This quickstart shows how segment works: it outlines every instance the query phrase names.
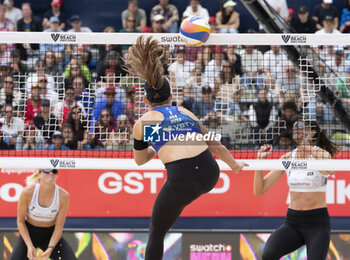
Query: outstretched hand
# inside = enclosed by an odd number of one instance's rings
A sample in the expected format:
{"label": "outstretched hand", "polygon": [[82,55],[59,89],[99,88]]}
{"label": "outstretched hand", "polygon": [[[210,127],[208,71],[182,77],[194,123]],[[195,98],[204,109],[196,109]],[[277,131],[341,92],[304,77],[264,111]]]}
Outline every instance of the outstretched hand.
{"label": "outstretched hand", "polygon": [[232,170],[233,172],[238,173],[242,171],[243,167],[249,166],[250,165],[244,162],[238,161],[237,162],[236,166],[232,168]]}
{"label": "outstretched hand", "polygon": [[260,159],[266,159],[271,153],[273,149],[272,145],[268,145],[266,144],[262,146],[261,146],[258,152],[258,154],[257,158]]}

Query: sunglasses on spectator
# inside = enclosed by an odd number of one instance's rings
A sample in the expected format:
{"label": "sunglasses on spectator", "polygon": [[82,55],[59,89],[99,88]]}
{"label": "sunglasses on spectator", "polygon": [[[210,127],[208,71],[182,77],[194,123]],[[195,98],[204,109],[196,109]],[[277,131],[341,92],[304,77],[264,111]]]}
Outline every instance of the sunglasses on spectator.
{"label": "sunglasses on spectator", "polygon": [[74,92],[66,92],[66,95],[73,96],[74,94]]}
{"label": "sunglasses on spectator", "polygon": [[137,21],[135,20],[131,20],[129,19],[126,21],[135,23]]}
{"label": "sunglasses on spectator", "polygon": [[12,113],[14,111],[10,110],[12,111],[6,111],[6,110],[3,112],[8,113]]}
{"label": "sunglasses on spectator", "polygon": [[101,117],[109,117],[111,115],[107,114],[101,114]]}
{"label": "sunglasses on spectator", "polygon": [[4,81],[4,83],[13,84],[13,81]]}
{"label": "sunglasses on spectator", "polygon": [[41,83],[47,83],[48,82],[47,79],[42,79],[38,81]]}
{"label": "sunglasses on spectator", "polygon": [[42,172],[46,174],[53,173],[55,176],[58,172],[58,170],[56,169],[43,169]]}

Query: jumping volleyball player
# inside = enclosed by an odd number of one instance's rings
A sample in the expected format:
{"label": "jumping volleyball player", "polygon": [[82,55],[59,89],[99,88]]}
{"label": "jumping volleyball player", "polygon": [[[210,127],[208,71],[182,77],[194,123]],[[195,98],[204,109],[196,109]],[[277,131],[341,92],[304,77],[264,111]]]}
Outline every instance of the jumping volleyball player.
{"label": "jumping volleyball player", "polygon": [[[287,180],[290,190],[290,203],[285,221],[283,225],[271,234],[264,248],[262,260],[276,260],[287,254],[292,252],[304,245],[307,247],[307,260],[322,260],[326,259],[328,253],[330,240],[330,221],[325,200],[325,195],[327,187],[327,178],[336,172],[330,171],[314,171],[300,170],[298,171],[286,171],[287,175]],[[281,157],[282,160],[329,159],[341,150],[329,140],[316,121],[305,122],[301,121],[296,121],[293,127],[293,138],[297,144],[297,148]],[[284,171],[280,170],[272,170],[264,177],[262,171],[256,171],[254,181],[254,191],[255,195],[261,195],[268,191],[279,179],[283,175]],[[258,159],[265,159],[272,151],[272,146],[268,145],[263,145],[258,152]]]}
{"label": "jumping volleyball player", "polygon": [[[144,87],[146,97],[144,101],[149,107],[149,111],[136,122],[133,129],[134,145],[134,159],[138,165],[142,165],[151,160],[157,152],[167,171],[167,179],[157,197],[153,209],[145,257],[146,260],[161,260],[163,255],[163,241],[167,232],[178,218],[185,207],[201,195],[210,191],[217,183],[219,176],[219,167],[211,152],[228,164],[234,172],[240,172],[244,166],[249,166],[245,163],[236,161],[225,147],[216,141],[192,141],[180,144],[174,140],[167,141],[161,140],[150,144],[143,140],[143,126],[151,123],[164,129],[177,129],[170,132],[174,135],[179,134],[185,134],[203,135],[209,133],[206,129],[192,113],[184,108],[170,105],[172,97],[169,82],[163,75],[162,59],[163,49],[159,42],[151,37],[145,39],[141,35],[129,52],[129,72],[147,81]],[[184,129],[180,126],[187,124],[191,126]]]}

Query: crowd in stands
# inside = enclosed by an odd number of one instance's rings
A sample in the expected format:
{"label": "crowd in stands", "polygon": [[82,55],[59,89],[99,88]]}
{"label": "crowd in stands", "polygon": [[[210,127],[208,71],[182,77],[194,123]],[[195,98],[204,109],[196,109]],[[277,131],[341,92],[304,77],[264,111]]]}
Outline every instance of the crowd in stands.
{"label": "crowd in stands", "polygon": [[[131,133],[133,123],[147,110],[142,99],[142,80],[126,72],[123,67],[130,46],[105,44],[97,46],[53,43],[47,44],[0,44],[0,104],[2,116],[0,120],[0,149],[24,150],[131,149]],[[322,123],[332,122],[336,119],[326,103],[318,98],[310,99],[308,93],[315,90],[300,79],[299,68],[290,61],[287,54],[279,46],[227,45],[193,47],[181,46],[164,46],[164,72],[169,77],[175,104],[186,107],[199,117],[208,128],[222,131],[224,144],[231,148],[244,134],[253,145],[269,142],[281,149],[290,149],[294,145],[291,132],[293,124],[303,110],[304,117],[317,120]],[[161,0],[152,9],[149,17],[152,24],[147,28],[147,13],[138,6],[137,0],[129,0],[127,9],[122,12],[122,32],[177,33],[181,19],[194,15],[207,19],[214,33],[239,33],[240,17],[235,9],[236,3],[232,0],[224,0],[215,17],[210,17],[207,9],[200,4],[200,0],[191,0],[183,14],[179,14],[177,7],[168,0]],[[0,31],[91,32],[77,13],[68,20],[61,8],[62,0],[52,0],[51,7],[40,21],[34,14],[29,3],[22,3],[21,10],[14,6],[14,0],[6,0],[0,7]],[[302,33],[350,33],[350,1],[346,1],[340,16],[330,0],[323,0],[312,12],[311,17],[306,6],[300,6],[296,13],[288,9],[285,1],[266,0],[293,30]],[[320,71],[331,80],[330,84],[346,104],[350,106],[350,58],[346,54],[344,46],[314,46],[313,50],[320,56]],[[106,27],[104,32],[115,32],[114,27]],[[242,126],[237,130],[234,125]]]}

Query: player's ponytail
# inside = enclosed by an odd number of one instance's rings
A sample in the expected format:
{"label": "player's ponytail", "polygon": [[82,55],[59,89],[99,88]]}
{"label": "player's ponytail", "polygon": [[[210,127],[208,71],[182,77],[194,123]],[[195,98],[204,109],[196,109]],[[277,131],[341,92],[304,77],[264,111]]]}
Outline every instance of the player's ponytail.
{"label": "player's ponytail", "polygon": [[130,48],[128,58],[126,61],[127,66],[126,69],[130,74],[138,76],[146,81],[145,86],[146,96],[149,101],[153,103],[160,103],[165,101],[169,98],[170,94],[170,86],[168,80],[163,77],[164,70],[162,64],[162,60],[164,53],[164,49],[159,43],[159,41],[155,39],[151,36],[147,38],[143,36],[139,36],[135,44]]}
{"label": "player's ponytail", "polygon": [[311,121],[310,124],[311,130],[313,130],[316,132],[315,137],[316,140],[315,141],[317,146],[329,152],[332,157],[333,157],[338,153],[341,151],[341,147],[337,146],[336,144],[329,140],[329,139],[325,133],[320,127],[316,121]]}

